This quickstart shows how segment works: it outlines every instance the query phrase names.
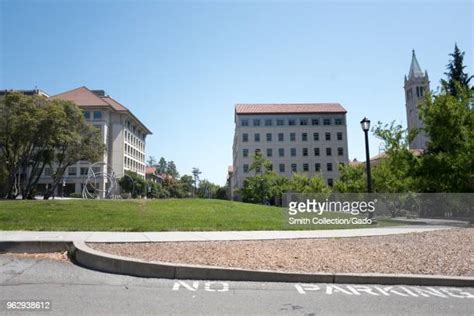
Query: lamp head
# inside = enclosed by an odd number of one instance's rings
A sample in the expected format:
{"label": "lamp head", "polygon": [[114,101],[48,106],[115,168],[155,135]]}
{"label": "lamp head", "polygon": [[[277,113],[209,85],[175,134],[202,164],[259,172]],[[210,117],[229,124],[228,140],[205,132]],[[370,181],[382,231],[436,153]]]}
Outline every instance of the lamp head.
{"label": "lamp head", "polygon": [[360,122],[362,130],[365,132],[369,131],[370,127],[370,120],[365,117],[360,121],[362,122]]}

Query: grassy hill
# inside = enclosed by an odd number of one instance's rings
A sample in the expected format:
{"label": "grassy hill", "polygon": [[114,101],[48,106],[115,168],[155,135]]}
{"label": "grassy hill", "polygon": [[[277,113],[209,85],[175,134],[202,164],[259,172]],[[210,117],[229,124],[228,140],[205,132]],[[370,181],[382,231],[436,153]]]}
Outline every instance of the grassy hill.
{"label": "grassy hill", "polygon": [[[229,201],[200,199],[167,199],[165,200],[72,200],[38,201],[0,201],[0,230],[72,231],[214,231],[237,230],[278,230],[301,229],[301,227],[290,228],[285,222],[283,208]],[[367,225],[318,225],[316,229],[333,229],[367,227]],[[377,227],[397,224],[388,220],[379,220]],[[329,213],[325,217],[348,217],[348,215]]]}

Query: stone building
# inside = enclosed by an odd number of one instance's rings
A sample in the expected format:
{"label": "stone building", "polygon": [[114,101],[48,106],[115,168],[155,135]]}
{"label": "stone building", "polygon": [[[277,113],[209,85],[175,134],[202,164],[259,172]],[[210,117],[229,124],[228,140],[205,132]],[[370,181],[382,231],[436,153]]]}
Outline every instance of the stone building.
{"label": "stone building", "polygon": [[246,177],[253,174],[249,171],[253,156],[256,152],[260,152],[264,157],[272,162],[274,172],[290,178],[295,173],[303,173],[311,177],[318,174],[322,175],[328,185],[332,186],[339,175],[338,164],[348,164],[348,155],[346,111],[339,103],[316,103],[314,104],[236,104],[235,109],[235,131],[233,145],[233,164],[228,173],[228,182],[232,187],[232,197],[237,198],[233,193],[242,186]]}
{"label": "stone building", "polygon": [[[426,93],[430,91],[430,84],[427,72],[423,72],[417,60],[414,49],[412,52],[412,58],[408,77],[405,75],[404,85],[406,105],[407,125],[409,131],[423,128],[423,123],[419,114],[418,106],[424,99]],[[413,140],[410,144],[410,149],[415,149],[426,150],[428,138],[424,132],[420,132]]]}

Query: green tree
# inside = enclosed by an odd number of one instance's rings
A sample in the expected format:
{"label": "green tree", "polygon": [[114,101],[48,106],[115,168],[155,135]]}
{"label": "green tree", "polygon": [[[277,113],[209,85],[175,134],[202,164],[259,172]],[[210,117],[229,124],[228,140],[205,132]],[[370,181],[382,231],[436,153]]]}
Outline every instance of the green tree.
{"label": "green tree", "polygon": [[181,176],[178,182],[178,186],[176,188],[175,197],[181,198],[186,197],[190,197],[192,194],[194,181],[192,176],[188,175],[184,175],[182,176]]}
{"label": "green tree", "polygon": [[425,126],[424,128],[429,138],[427,151],[421,159],[417,174],[418,186],[421,191],[428,192],[474,192],[474,110],[470,105],[471,92],[467,87],[455,82],[456,97],[447,91],[441,91],[438,95],[428,96],[425,101],[420,107],[420,114]]}
{"label": "green tree", "polygon": [[335,183],[334,187],[337,192],[346,193],[358,193],[367,192],[367,186],[365,168],[364,164],[353,165],[348,164],[344,165],[339,166],[340,177]]}
{"label": "green tree", "polygon": [[149,156],[148,160],[147,161],[147,165],[151,167],[155,167],[157,163],[156,158],[153,156]]}
{"label": "green tree", "polygon": [[174,161],[169,161],[167,164],[166,171],[165,173],[171,176],[176,179],[179,178],[179,173],[178,173],[176,165],[175,165]]}
{"label": "green tree", "polygon": [[197,189],[199,182],[199,177],[202,172],[198,169],[200,168],[193,167],[192,171],[194,187],[194,195],[198,194],[197,193]]}
{"label": "green tree", "polygon": [[226,186],[219,186],[215,193],[214,199],[227,200],[228,198],[228,187]]}
{"label": "green tree", "polygon": [[413,175],[418,164],[418,159],[409,149],[409,143],[412,136],[400,125],[393,122],[384,125],[378,121],[378,125],[373,129],[374,135],[383,141],[384,156],[377,165],[373,169],[373,186],[375,192],[386,193],[400,193],[414,190],[414,182]]}
{"label": "green tree", "polygon": [[122,178],[119,179],[119,184],[123,192],[130,193],[133,198],[139,198],[146,195],[146,182],[144,178],[140,176],[135,172],[129,171],[127,170]]}
{"label": "green tree", "polygon": [[[5,195],[7,198],[14,199],[21,193],[25,199],[29,195],[27,191],[31,185],[26,188],[26,184],[34,182],[32,180],[40,175],[46,165],[47,151],[51,135],[45,132],[42,128],[45,117],[43,104],[47,102],[45,98],[26,96],[20,93],[13,92],[7,94],[0,101],[0,153],[2,161],[4,162],[7,175],[5,180]],[[27,179],[20,180],[20,173],[27,172]],[[28,169],[33,161],[35,170]]]}
{"label": "green tree", "polygon": [[320,175],[309,178],[304,174],[299,174],[295,173],[292,178],[288,183],[287,188],[291,191],[297,193],[325,193],[330,192],[330,190],[325,183],[323,178]]}
{"label": "green tree", "polygon": [[252,161],[249,170],[254,172],[254,176],[247,177],[244,181],[243,187],[241,191],[243,201],[252,203],[267,204],[271,203],[275,196],[275,190],[274,186],[277,175],[272,170],[272,166],[271,162],[263,157],[260,152],[256,152],[252,157]]}
{"label": "green tree", "polygon": [[213,183],[205,179],[201,181],[199,181],[199,186],[197,189],[197,196],[201,198],[217,198],[217,193],[220,188],[220,186]]}
{"label": "green tree", "polygon": [[454,52],[450,54],[452,58],[447,66],[446,65],[448,72],[444,72],[448,79],[442,79],[441,83],[443,87],[447,92],[449,94],[457,97],[462,95],[464,89],[469,89],[470,80],[474,77],[470,76],[464,71],[466,67],[464,64],[464,58],[465,52],[460,50],[455,43]]}
{"label": "green tree", "polygon": [[80,160],[85,161],[96,162],[102,160],[106,148],[102,136],[102,131],[91,125],[87,124],[83,117],[82,111],[73,103],[69,101],[59,100],[53,100],[50,104],[49,108],[54,109],[61,114],[54,116],[49,113],[50,117],[60,117],[61,119],[55,131],[52,144],[53,150],[51,151],[52,159],[48,161],[49,167],[53,170],[51,178],[52,182],[44,196],[45,201],[52,196],[64,177],[67,168]]}
{"label": "green tree", "polygon": [[158,163],[157,168],[157,172],[160,174],[165,174],[167,172],[167,168],[168,164],[164,157],[161,157]]}

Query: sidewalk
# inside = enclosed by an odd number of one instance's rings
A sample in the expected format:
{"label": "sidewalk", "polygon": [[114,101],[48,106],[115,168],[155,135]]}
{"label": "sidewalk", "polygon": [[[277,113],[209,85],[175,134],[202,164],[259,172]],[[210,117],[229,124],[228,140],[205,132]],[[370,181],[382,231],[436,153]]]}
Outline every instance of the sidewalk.
{"label": "sidewalk", "polygon": [[409,226],[396,226],[380,228],[343,229],[335,230],[299,231],[221,231],[199,232],[59,232],[23,231],[0,231],[0,242],[29,242],[33,241],[54,242],[69,242],[73,241],[96,242],[157,242],[180,241],[211,241],[254,240],[286,239],[311,238],[336,238],[391,235],[395,234],[416,233],[454,228],[451,226],[443,226],[439,225],[435,226],[421,225],[419,226],[411,225]]}

